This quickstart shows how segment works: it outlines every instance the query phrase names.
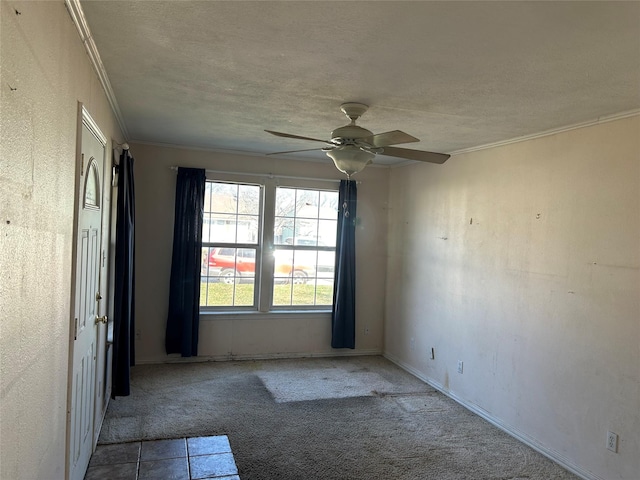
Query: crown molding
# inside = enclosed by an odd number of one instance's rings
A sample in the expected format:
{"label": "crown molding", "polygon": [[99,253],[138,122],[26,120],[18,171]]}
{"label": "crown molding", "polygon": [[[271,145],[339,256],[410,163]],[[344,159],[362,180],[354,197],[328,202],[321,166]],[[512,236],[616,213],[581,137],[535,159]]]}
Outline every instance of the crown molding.
{"label": "crown molding", "polygon": [[601,124],[622,119],[640,115],[640,109],[636,109],[605,116],[601,116],[595,119],[554,129],[548,130],[533,134],[527,135],[483,145],[471,147],[454,151],[448,153],[453,156],[482,150],[494,148],[535,139],[549,136],[574,130]]}
{"label": "crown molding", "polygon": [[[554,129],[544,131],[532,134],[513,138],[496,142],[466,148],[448,152],[452,156],[459,155],[499,147],[545,137],[582,128],[588,127],[609,122],[640,115],[640,109],[635,109],[611,115],[601,116],[596,119]],[[408,160],[408,161],[398,163],[390,166],[392,168],[398,168],[419,163],[419,161]]]}
{"label": "crown molding", "polygon": [[64,3],[73,22],[76,27],[92,65],[99,79],[115,117],[125,139],[128,140],[129,134],[117,101],[99,53],[94,41],[79,0],[64,0]]}

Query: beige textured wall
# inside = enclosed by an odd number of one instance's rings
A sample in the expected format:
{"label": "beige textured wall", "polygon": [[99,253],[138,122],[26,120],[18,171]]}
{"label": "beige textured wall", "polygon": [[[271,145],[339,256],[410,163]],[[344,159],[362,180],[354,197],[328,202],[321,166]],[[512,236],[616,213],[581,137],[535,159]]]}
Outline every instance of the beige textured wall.
{"label": "beige textured wall", "polygon": [[59,479],[64,477],[68,363],[77,117],[78,101],[84,103],[107,137],[118,140],[120,135],[99,82],[92,69],[82,43],[62,1],[24,2],[1,1],[0,6],[0,141],[0,475],[1,479]]}
{"label": "beige textured wall", "polygon": [[[388,356],[492,419],[592,478],[636,480],[640,469],[640,119],[638,116],[528,141],[453,157],[444,166],[416,165],[392,170],[389,211],[390,215],[385,350]],[[605,449],[607,429],[619,433],[619,454]],[[457,360],[464,361],[463,375],[457,373]],[[430,348],[435,347],[435,360],[429,359]]]}
{"label": "beige textured wall", "polygon": [[[332,350],[330,346],[330,314],[202,315],[200,325],[199,355],[204,358],[268,358],[278,356],[340,354],[345,353],[382,353],[387,227],[388,169],[371,167],[358,174],[358,202],[357,259],[358,277],[356,350]],[[241,156],[194,150],[136,144],[132,144],[131,150],[135,159],[136,197],[136,357],[138,362],[160,362],[180,358],[176,356],[167,357],[164,350],[164,341],[168,302],[173,230],[176,173],[169,166],[195,167],[234,172],[267,173],[294,176],[341,179],[341,174],[330,163],[289,161],[268,157]],[[241,176],[235,180],[247,182],[247,177]]]}

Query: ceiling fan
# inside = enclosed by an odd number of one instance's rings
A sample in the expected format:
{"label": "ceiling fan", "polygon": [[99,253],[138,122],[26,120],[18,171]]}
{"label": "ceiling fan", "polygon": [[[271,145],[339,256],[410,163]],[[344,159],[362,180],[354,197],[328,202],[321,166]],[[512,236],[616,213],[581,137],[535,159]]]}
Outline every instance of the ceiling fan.
{"label": "ceiling fan", "polygon": [[341,111],[350,119],[350,123],[333,131],[330,140],[324,140],[268,130],[264,131],[276,136],[326,143],[326,146],[309,149],[297,150],[269,153],[268,155],[273,155],[315,150],[322,150],[332,159],[337,169],[346,174],[349,178],[372,162],[373,158],[378,154],[400,158],[440,164],[444,163],[451,155],[425,151],[394,147],[392,145],[416,142],[420,140],[402,131],[396,130],[378,134],[374,134],[370,131],[357,125],[355,121],[367,111],[368,105],[354,102],[348,102],[340,106]]}

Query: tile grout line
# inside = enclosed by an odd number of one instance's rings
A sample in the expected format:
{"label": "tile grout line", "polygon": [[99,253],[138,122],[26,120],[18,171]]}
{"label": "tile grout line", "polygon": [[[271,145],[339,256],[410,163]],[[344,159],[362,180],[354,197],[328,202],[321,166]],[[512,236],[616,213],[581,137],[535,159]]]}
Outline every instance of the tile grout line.
{"label": "tile grout line", "polygon": [[189,480],[192,480],[191,467],[190,457],[189,446],[188,438],[185,438],[185,445],[187,456],[186,461],[187,459],[187,468]]}
{"label": "tile grout line", "polygon": [[[143,446],[145,442],[144,439],[136,442],[130,442],[131,443],[137,446],[137,454],[135,464],[134,475],[133,480],[139,480],[141,477],[143,468],[142,461]],[[234,453],[231,447],[228,435],[216,435],[218,438],[224,436],[228,445],[228,451],[218,451],[207,453],[202,453],[201,455],[209,457],[215,455],[230,455],[237,472],[229,477],[240,478],[237,469],[237,465]],[[184,443],[184,451],[186,455],[185,459],[187,463],[188,480],[194,480],[193,476],[194,472],[192,471],[190,459],[192,457],[188,440],[196,437],[182,437],[181,439]],[[217,475],[211,479],[227,477],[227,475]],[[121,464],[134,463],[125,461],[123,462],[116,462],[116,464]],[[112,444],[115,445],[121,445],[129,443],[129,442],[122,442],[119,444]],[[169,459],[164,457],[157,460]],[[199,455],[194,454],[194,458]],[[100,467],[103,465],[98,465],[95,467]],[[108,464],[104,464],[105,468]],[[169,457],[172,458],[179,458],[177,457]]]}

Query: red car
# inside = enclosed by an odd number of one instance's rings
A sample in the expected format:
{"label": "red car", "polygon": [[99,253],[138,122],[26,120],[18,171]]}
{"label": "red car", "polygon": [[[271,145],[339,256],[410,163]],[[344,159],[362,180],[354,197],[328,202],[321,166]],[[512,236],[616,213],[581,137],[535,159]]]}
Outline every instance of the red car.
{"label": "red car", "polygon": [[[203,255],[203,262],[201,276],[218,277],[222,282],[230,284],[240,280],[243,277],[255,277],[255,255],[256,251],[253,249],[237,249],[237,256],[235,248],[221,248],[215,247],[209,249],[208,262],[206,255]],[[314,268],[307,265],[297,265],[293,266],[290,257],[288,260],[276,255],[275,272],[276,281],[283,283],[288,283],[292,281],[296,284],[305,284],[309,276],[314,275]],[[205,248],[202,252],[206,252]]]}

